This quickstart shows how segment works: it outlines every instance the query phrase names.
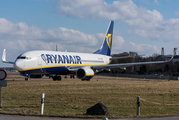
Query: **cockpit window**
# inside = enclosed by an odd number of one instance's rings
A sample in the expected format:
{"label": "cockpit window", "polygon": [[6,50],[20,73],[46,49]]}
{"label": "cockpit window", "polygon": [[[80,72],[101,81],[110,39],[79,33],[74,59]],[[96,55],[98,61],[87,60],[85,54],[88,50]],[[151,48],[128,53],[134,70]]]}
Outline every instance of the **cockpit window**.
{"label": "cockpit window", "polygon": [[17,59],[26,59],[26,57],[24,56],[21,56],[17,57]]}
{"label": "cockpit window", "polygon": [[23,56],[22,54],[18,56],[17,59],[25,59],[30,60],[32,58],[29,56]]}

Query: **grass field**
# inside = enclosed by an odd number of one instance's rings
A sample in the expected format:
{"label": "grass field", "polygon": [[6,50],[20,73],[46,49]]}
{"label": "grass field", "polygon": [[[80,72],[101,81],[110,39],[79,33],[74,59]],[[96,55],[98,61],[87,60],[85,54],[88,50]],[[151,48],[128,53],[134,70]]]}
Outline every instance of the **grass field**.
{"label": "grass field", "polygon": [[[40,115],[41,97],[42,93],[45,93],[45,99],[44,116],[74,117],[85,118],[102,118],[106,117],[111,118],[121,118],[136,117],[136,111],[137,95],[144,99],[151,102],[141,101],[140,110],[140,117],[165,116],[179,115],[179,105],[172,105],[179,103],[179,81],[171,81],[145,80],[131,79],[129,78],[123,81],[121,81],[125,78],[120,78],[102,77],[96,76],[92,81],[68,80],[56,81],[39,79],[30,81],[18,80],[12,81],[12,78],[7,78],[7,87],[3,87],[2,92],[3,101],[2,102],[2,108],[0,108],[0,113],[12,114],[27,115]],[[109,112],[107,115],[95,116],[86,115],[86,110],[90,107],[94,105],[99,102],[103,103],[107,107]],[[160,103],[162,104],[155,104],[150,102]]]}

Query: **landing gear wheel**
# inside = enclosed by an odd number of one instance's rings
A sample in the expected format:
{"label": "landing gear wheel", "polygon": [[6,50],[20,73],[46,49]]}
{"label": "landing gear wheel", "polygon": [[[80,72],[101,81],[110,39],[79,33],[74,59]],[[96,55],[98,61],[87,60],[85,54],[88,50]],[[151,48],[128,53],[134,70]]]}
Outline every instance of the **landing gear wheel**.
{"label": "landing gear wheel", "polygon": [[58,81],[61,81],[61,76],[58,76]]}
{"label": "landing gear wheel", "polygon": [[75,75],[70,75],[70,78],[75,78]]}
{"label": "landing gear wheel", "polygon": [[25,80],[26,81],[30,81],[30,77],[26,77]]}
{"label": "landing gear wheel", "polygon": [[52,77],[54,82],[55,81],[57,81],[55,80],[61,81],[61,76],[54,76]]}
{"label": "landing gear wheel", "polygon": [[56,81],[58,79],[56,78],[58,77],[54,76],[52,77],[53,81]]}

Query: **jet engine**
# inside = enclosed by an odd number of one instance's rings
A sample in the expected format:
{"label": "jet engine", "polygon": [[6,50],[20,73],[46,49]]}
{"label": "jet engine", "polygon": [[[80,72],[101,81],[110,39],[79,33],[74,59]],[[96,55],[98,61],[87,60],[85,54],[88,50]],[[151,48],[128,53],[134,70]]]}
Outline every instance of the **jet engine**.
{"label": "jet engine", "polygon": [[94,71],[89,67],[83,67],[79,69],[78,69],[76,73],[77,78],[84,80],[90,80],[94,75]]}

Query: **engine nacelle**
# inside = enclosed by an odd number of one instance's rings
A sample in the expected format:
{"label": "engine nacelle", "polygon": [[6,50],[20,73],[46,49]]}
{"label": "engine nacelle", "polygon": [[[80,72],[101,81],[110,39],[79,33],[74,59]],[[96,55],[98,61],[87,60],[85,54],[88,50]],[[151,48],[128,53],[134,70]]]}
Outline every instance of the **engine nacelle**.
{"label": "engine nacelle", "polygon": [[77,78],[85,80],[87,80],[91,79],[94,75],[94,71],[89,67],[83,67],[79,69],[78,69],[76,73]]}

